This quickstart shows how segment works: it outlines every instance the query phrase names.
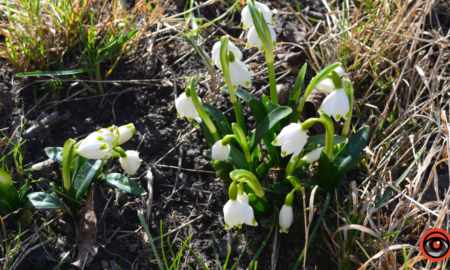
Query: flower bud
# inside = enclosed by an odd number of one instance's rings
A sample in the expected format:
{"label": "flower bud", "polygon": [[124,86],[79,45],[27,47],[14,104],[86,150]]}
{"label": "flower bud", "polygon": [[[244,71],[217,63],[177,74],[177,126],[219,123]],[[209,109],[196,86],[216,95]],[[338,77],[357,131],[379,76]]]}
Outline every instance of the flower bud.
{"label": "flower bud", "polygon": [[123,170],[130,175],[134,175],[136,173],[140,166],[140,162],[142,161],[139,157],[139,153],[136,151],[134,151],[129,150],[125,152],[127,156],[125,157],[121,157],[120,156],[119,161]]}
{"label": "flower bud", "polygon": [[288,206],[284,204],[280,211],[279,216],[279,224],[280,230],[279,228],[280,233],[288,233],[289,231],[289,229],[292,224],[294,220],[294,218],[292,206]]}
{"label": "flower bud", "polygon": [[135,129],[134,125],[130,123],[131,124],[120,126],[118,129],[119,133],[118,144],[120,145],[124,143],[130,139],[134,134],[136,129]]}

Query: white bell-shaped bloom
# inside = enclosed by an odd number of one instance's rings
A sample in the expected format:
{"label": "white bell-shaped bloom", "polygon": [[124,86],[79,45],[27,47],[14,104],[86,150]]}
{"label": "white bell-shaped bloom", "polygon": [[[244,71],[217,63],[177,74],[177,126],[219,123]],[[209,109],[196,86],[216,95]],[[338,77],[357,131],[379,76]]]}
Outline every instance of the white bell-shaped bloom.
{"label": "white bell-shaped bloom", "polygon": [[132,123],[118,127],[119,134],[118,143],[120,145],[124,143],[130,139],[134,134],[136,129]]}
{"label": "white bell-shaped bloom", "polygon": [[[175,106],[177,110],[177,114],[180,118],[184,117],[188,118],[189,121],[192,121],[193,118],[199,116],[198,112],[191,97],[187,97],[185,93],[183,93],[176,99],[175,104]],[[202,100],[199,97],[200,101]]]}
{"label": "white bell-shaped bloom", "polygon": [[229,74],[231,82],[233,86],[233,89],[237,89],[237,87],[242,86],[248,88],[252,85],[249,71],[244,63],[237,59],[233,60],[235,61],[229,63]]}
{"label": "white bell-shaped bloom", "polygon": [[257,226],[259,224],[255,221],[253,210],[249,204],[240,200],[232,200],[230,199],[225,205],[223,209],[224,213],[225,226],[227,231],[236,226],[241,229],[242,224],[245,224],[253,226]]}
{"label": "white bell-shaped bloom", "polygon": [[[335,91],[335,86],[331,78],[327,78],[323,80],[315,87],[319,92],[321,92],[325,94],[331,93],[334,89]],[[345,73],[344,69],[340,66],[333,70],[342,78],[345,74]]]}
{"label": "white bell-shaped bloom", "polygon": [[341,117],[344,117],[344,119],[347,119],[349,115],[350,107],[348,98],[346,93],[344,89],[339,89],[332,92],[326,97],[321,106],[321,110],[327,114],[328,116],[333,117],[336,121],[340,120]]}
{"label": "white bell-shaped bloom", "polygon": [[248,204],[249,203],[249,199],[247,194],[245,192],[241,195],[238,194],[237,197],[237,199]]}
{"label": "white bell-shaped bloom", "polygon": [[[257,32],[255,27],[251,27],[248,33],[247,40],[246,49],[252,48],[255,44],[260,51],[264,51],[264,45]],[[275,48],[277,46],[276,41],[276,34],[274,30],[271,26],[268,26],[271,35],[271,39],[273,48]]]}
{"label": "white bell-shaped bloom", "polygon": [[307,140],[307,136],[306,131],[303,131],[301,127],[301,123],[291,123],[291,124],[283,128],[280,133],[277,137],[272,143],[272,145],[277,146],[281,146],[281,154],[283,158],[288,155],[293,154],[290,161],[294,163],[294,159],[298,156],[306,144]]}
{"label": "white bell-shaped bloom", "polygon": [[94,132],[84,139],[77,149],[79,155],[85,158],[90,159],[100,159],[109,156],[110,147],[106,141],[105,137],[103,136],[103,132]]}
{"label": "white bell-shaped bloom", "polygon": [[[219,41],[215,43],[212,50],[212,55],[211,60],[212,58],[212,64],[215,64],[221,71],[222,69],[220,55],[221,41]],[[227,50],[228,52],[232,52],[234,55],[235,59],[241,60],[243,56],[241,51],[230,41],[229,40]]]}
{"label": "white bell-shaped bloom", "polygon": [[222,140],[218,140],[212,147],[212,159],[215,161],[227,161],[230,154],[230,145],[222,145]]}
{"label": "white bell-shaped bloom", "polygon": [[318,160],[319,160],[321,153],[324,147],[320,147],[306,154],[303,158],[304,159],[305,159],[307,163],[312,163],[317,161]]}
{"label": "white bell-shaped bloom", "polygon": [[284,204],[280,211],[279,216],[279,232],[282,233],[288,233],[289,231],[290,226],[293,224],[294,218],[292,206],[288,206]]}
{"label": "white bell-shaped bloom", "polygon": [[118,145],[119,143],[119,135],[118,130],[116,126],[114,126],[107,128],[103,128],[97,131],[96,133],[101,134],[107,144],[108,144],[109,148],[112,148]]}
{"label": "white bell-shaped bloom", "polygon": [[[241,13],[241,20],[243,23],[243,27],[244,29],[252,27],[254,25],[250,10],[247,5],[245,6]],[[273,23],[272,12],[268,6],[259,2],[255,1],[254,5],[256,9],[261,9],[262,13],[263,16],[267,23]]]}
{"label": "white bell-shaped bloom", "polygon": [[128,156],[124,158],[120,157],[119,161],[123,170],[127,173],[131,175],[134,175],[138,169],[139,169],[141,160],[139,157],[139,153],[136,151],[133,151],[129,150],[124,153]]}

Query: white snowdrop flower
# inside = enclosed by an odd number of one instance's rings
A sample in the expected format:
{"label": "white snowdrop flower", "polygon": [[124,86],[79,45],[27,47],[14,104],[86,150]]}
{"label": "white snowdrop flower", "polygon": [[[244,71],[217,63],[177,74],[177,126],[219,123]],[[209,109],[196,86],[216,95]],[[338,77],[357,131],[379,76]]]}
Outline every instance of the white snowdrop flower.
{"label": "white snowdrop flower", "polygon": [[256,226],[259,224],[255,221],[253,210],[249,204],[240,200],[234,200],[230,199],[225,205],[223,209],[224,213],[225,226],[227,231],[236,226],[241,229],[243,223],[252,226]]}
{"label": "white snowdrop flower", "polygon": [[288,206],[284,204],[280,211],[279,216],[279,232],[282,233],[288,233],[289,231],[290,226],[293,224],[294,218],[292,206]]}
{"label": "white snowdrop flower", "polygon": [[[197,110],[191,97],[187,97],[186,93],[183,93],[177,98],[175,102],[175,106],[177,110],[177,114],[180,118],[184,117],[188,118],[189,121],[192,121],[194,117],[198,117],[199,115]],[[202,100],[199,97],[200,101]]]}
{"label": "white snowdrop flower", "polygon": [[109,156],[110,147],[109,146],[104,137],[102,132],[95,132],[93,133],[92,133],[87,137],[83,141],[79,146],[77,150],[79,155],[85,158],[90,159],[100,159]]}
{"label": "white snowdrop flower", "polygon": [[[245,6],[241,13],[241,20],[243,23],[243,28],[246,29],[251,27],[254,25],[250,10],[247,5]],[[267,23],[273,23],[274,21],[272,17],[272,12],[268,6],[259,2],[255,1],[254,5],[256,9],[261,9],[263,16]]]}
{"label": "white snowdrop flower", "polygon": [[[325,94],[328,94],[335,90],[335,86],[331,78],[327,78],[323,80],[315,87],[318,91],[319,91]],[[345,74],[345,73],[344,69],[340,66],[334,69],[334,71],[342,78]]]}
{"label": "white snowdrop flower", "polygon": [[121,157],[120,156],[119,161],[123,170],[127,173],[131,175],[134,175],[139,168],[140,166],[140,162],[142,161],[139,157],[139,153],[136,151],[133,151],[129,150],[125,152],[127,156],[123,158]]}
{"label": "white snowdrop flower", "polygon": [[234,61],[229,63],[229,74],[232,85],[233,85],[233,89],[237,89],[237,87],[242,86],[246,87],[247,88],[251,87],[251,80],[249,71],[244,63],[237,59],[234,59]]}
{"label": "white snowdrop flower", "polygon": [[320,147],[306,154],[303,158],[304,159],[305,159],[307,163],[312,163],[318,160],[319,160],[321,153],[324,147]]}
{"label": "white snowdrop flower", "polygon": [[241,195],[238,194],[237,197],[237,199],[248,204],[249,203],[249,199],[247,194],[245,192]]}
{"label": "white snowdrop flower", "polygon": [[283,128],[280,133],[277,137],[272,143],[272,145],[277,146],[281,146],[281,152],[282,150],[281,156],[284,157],[287,155],[293,154],[290,160],[292,163],[294,160],[300,153],[306,144],[307,140],[307,136],[306,131],[303,131],[301,127],[301,123],[291,123],[291,124]]}
{"label": "white snowdrop flower", "polygon": [[215,161],[227,161],[230,154],[230,145],[222,145],[222,140],[218,140],[212,147],[212,159]]}
{"label": "white snowdrop flower", "polygon": [[[255,27],[254,26],[250,28],[250,29],[247,36],[247,40],[246,49],[252,48],[255,44],[260,51],[264,51],[265,50],[264,45],[257,32]],[[276,40],[276,34],[274,30],[271,26],[268,26],[271,35],[271,39],[273,48],[277,47]]]}
{"label": "white snowdrop flower", "polygon": [[[215,43],[212,50],[212,57],[211,57],[213,66],[215,64],[221,71],[222,69],[220,55],[221,41],[219,41]],[[231,42],[229,40],[228,44],[227,51],[233,53],[236,59],[241,60],[243,56],[241,51]]]}
{"label": "white snowdrop flower", "polygon": [[112,148],[118,145],[119,143],[118,139],[119,135],[118,130],[116,126],[114,126],[107,128],[103,128],[95,132],[98,134],[101,134],[105,141],[108,145],[109,148]]}
{"label": "white snowdrop flower", "polygon": [[136,130],[133,124],[131,122],[130,124],[121,126],[118,129],[119,133],[118,144],[120,145],[124,143],[130,139],[134,134]]}
{"label": "white snowdrop flower", "polygon": [[328,116],[333,117],[338,122],[342,116],[345,119],[347,119],[349,115],[350,109],[349,101],[346,93],[344,89],[339,89],[330,93],[325,99],[322,104],[320,109],[328,115]]}

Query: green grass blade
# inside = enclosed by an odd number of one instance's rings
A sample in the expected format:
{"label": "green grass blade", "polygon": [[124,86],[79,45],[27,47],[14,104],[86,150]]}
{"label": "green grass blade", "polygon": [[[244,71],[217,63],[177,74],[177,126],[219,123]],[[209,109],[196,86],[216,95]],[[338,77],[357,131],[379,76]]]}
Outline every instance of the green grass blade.
{"label": "green grass blade", "polygon": [[200,263],[201,264],[203,269],[206,270],[208,270],[207,266],[204,263],[198,256],[187,244],[187,239],[186,242],[184,242],[181,240],[180,240],[183,244],[186,248],[187,247],[194,256]]}
{"label": "green grass blade", "polygon": [[219,270],[222,270],[222,267],[220,263],[219,257],[216,250],[215,245],[215,240],[213,234],[213,232],[211,232],[211,236],[212,240],[213,251],[215,255],[216,260],[219,267]]}
{"label": "green grass blade", "polygon": [[78,69],[76,70],[56,71],[41,71],[27,72],[19,73],[15,76],[19,77],[23,77],[40,76],[58,76],[71,75],[95,71],[91,69]]}
{"label": "green grass blade", "polygon": [[242,258],[245,253],[247,248],[252,241],[254,239],[249,239],[251,240],[247,243],[238,259],[235,263],[231,269],[232,270],[234,270],[237,266],[239,262]]}
{"label": "green grass blade", "polygon": [[115,51],[119,48],[126,42],[130,39],[136,34],[138,30],[133,30],[133,31],[129,33],[124,37],[119,40],[107,50],[102,53],[95,61],[93,65],[95,65],[99,63],[109,56]]}
{"label": "green grass blade", "polygon": [[158,266],[160,270],[164,270],[164,266],[162,264],[158,253],[152,237],[149,230],[144,218],[141,212],[138,211],[138,217],[146,233],[150,244],[153,252],[158,264]]}
{"label": "green grass blade", "polygon": [[[306,249],[307,248],[311,245],[311,244],[318,229],[321,222],[324,217],[330,203],[331,197],[329,193],[328,193],[323,207],[321,213],[311,234],[308,241]],[[305,254],[305,249],[304,249],[301,254],[297,261],[297,262],[294,267],[293,270],[296,270],[302,261]]]}

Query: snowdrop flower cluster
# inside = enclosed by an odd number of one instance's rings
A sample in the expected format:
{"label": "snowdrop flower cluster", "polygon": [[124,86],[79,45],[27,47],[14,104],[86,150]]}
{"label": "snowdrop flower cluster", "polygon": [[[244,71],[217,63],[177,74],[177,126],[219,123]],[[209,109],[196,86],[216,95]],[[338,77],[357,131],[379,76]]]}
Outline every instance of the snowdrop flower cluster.
{"label": "snowdrop flower cluster", "polygon": [[[260,51],[264,51],[264,45],[256,30],[249,7],[245,6],[241,13],[241,20],[243,24],[243,29],[249,29],[247,39],[246,50],[256,45]],[[254,4],[256,9],[260,9],[266,23],[270,24],[274,22],[274,20],[272,17],[272,12],[267,5],[263,4],[259,2],[255,1]],[[268,27],[270,34],[273,48],[277,47],[276,46],[276,35],[274,30],[269,24]]]}
{"label": "snowdrop flower cluster", "polygon": [[[323,111],[328,115],[338,121],[343,117],[347,120],[349,115],[350,109],[350,105],[349,100],[345,91],[343,88],[336,89],[336,87],[331,78],[326,78],[316,86],[317,90],[323,93],[328,94],[324,101],[322,102],[321,109]],[[346,74],[342,67],[337,67],[334,71],[342,78]]]}
{"label": "snowdrop flower cluster", "polygon": [[129,124],[118,127],[114,126],[107,128],[103,128],[87,136],[79,145],[77,149],[78,154],[83,157],[89,159],[100,159],[110,157],[120,157],[119,161],[124,171],[131,175],[134,175],[140,166],[141,159],[139,159],[139,153],[136,151],[129,150],[125,152],[119,146],[131,139],[135,132],[135,128],[133,124]]}

